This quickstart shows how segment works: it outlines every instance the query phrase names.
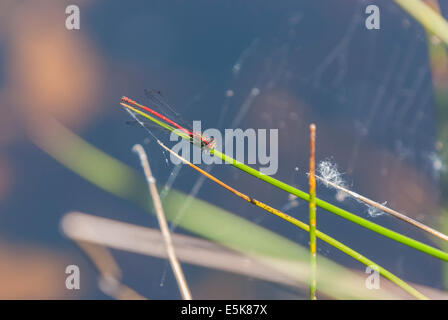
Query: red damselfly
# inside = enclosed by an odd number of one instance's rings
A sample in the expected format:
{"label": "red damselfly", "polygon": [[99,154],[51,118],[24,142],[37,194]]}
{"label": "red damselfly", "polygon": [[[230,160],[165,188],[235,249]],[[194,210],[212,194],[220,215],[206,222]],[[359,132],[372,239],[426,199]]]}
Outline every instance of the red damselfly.
{"label": "red damselfly", "polygon": [[[209,139],[205,138],[200,132],[194,132],[189,125],[182,120],[180,116],[163,98],[159,91],[155,92],[153,91],[145,90],[145,93],[149,100],[151,108],[141,104],[125,96],[121,97],[121,105],[125,107],[129,110],[129,105],[141,111],[144,111],[164,122],[164,123],[173,128],[179,130],[189,137],[192,143],[201,146],[201,148],[206,147],[210,149],[214,148],[215,142],[213,138]],[[137,122],[150,131],[147,121],[139,121]],[[163,113],[170,114],[169,116],[164,115]],[[160,112],[155,110],[156,109],[160,110]],[[175,121],[171,119],[177,119]]]}

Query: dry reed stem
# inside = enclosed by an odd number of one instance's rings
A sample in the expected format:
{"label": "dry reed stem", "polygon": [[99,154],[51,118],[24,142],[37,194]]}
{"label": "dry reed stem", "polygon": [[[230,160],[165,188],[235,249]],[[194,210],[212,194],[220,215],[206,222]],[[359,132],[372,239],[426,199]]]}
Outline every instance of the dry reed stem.
{"label": "dry reed stem", "polygon": [[316,176],[316,178],[328,185],[347,194],[356,199],[363,202],[369,206],[376,208],[391,215],[412,225],[433,235],[438,238],[448,242],[448,236],[424,224],[409,217],[404,214],[383,205],[368,198],[350,190],[338,185],[319,176]]}
{"label": "dry reed stem", "polygon": [[155,179],[152,174],[146,154],[142,146],[138,144],[133,147],[133,151],[138,154],[148,183],[156,214],[163,237],[169,260],[171,266],[179,288],[183,300],[192,300],[191,293],[179,262],[176,256],[171,236],[165,216],[159,194],[155,183]]}

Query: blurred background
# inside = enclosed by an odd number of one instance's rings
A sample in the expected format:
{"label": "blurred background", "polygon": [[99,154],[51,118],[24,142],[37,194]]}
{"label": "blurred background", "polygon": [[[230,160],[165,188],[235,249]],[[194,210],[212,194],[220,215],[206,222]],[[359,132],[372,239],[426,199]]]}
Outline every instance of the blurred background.
{"label": "blurred background", "polygon": [[[430,60],[428,43],[438,44],[418,23],[392,1],[350,1],[346,0],[284,1],[274,4],[270,1],[131,1],[23,1],[3,0],[0,4],[0,280],[0,299],[58,298],[65,299],[109,299],[97,284],[98,271],[79,246],[62,234],[60,225],[63,215],[74,210],[152,228],[158,227],[156,218],[130,200],[147,189],[123,189],[128,199],[117,197],[122,187],[111,180],[109,188],[100,188],[88,178],[105,169],[101,159],[79,160],[81,143],[71,132],[141,174],[140,162],[131,149],[136,142],[144,144],[155,176],[162,187],[168,180],[175,189],[202,199],[305,246],[308,242],[308,234],[240,200],[209,181],[197,181],[200,177],[189,168],[178,169],[166,162],[166,156],[143,129],[125,125],[129,118],[119,105],[122,94],[145,104],[144,89],[161,90],[166,98],[188,120],[202,120],[202,128],[230,128],[236,121],[239,128],[279,128],[279,169],[275,177],[301,189],[307,189],[308,147],[308,125],[313,122],[317,124],[317,161],[328,159],[336,163],[348,185],[354,190],[442,230],[447,228],[443,208],[446,201],[444,148],[445,108],[441,110],[437,93],[445,90],[446,66],[444,49]],[[318,228],[370,258],[405,280],[441,290],[445,289],[442,262],[318,209]],[[303,292],[254,278],[187,265],[185,271],[195,298],[291,299],[303,297]],[[121,269],[123,282],[149,299],[176,299],[181,298],[167,261],[120,250],[111,251]],[[229,166],[215,166],[212,172],[227,183],[304,221],[308,213],[307,203],[296,199]],[[387,216],[370,217],[365,206],[349,199],[342,199],[333,191],[319,184],[318,196],[365,218],[432,245],[439,245],[414,228]],[[364,272],[366,267],[319,241],[319,254],[354,270]],[[381,11],[381,30],[367,30],[364,25],[366,4],[377,4]],[[81,290],[66,290],[65,266],[77,264],[81,271]],[[65,8],[71,4],[79,5],[81,18],[80,30],[67,30]],[[219,225],[209,225],[212,231],[225,234],[227,230]],[[176,232],[194,236],[180,227],[173,226]],[[441,2],[441,13],[447,12],[446,3]],[[85,167],[86,177],[79,174]]]}

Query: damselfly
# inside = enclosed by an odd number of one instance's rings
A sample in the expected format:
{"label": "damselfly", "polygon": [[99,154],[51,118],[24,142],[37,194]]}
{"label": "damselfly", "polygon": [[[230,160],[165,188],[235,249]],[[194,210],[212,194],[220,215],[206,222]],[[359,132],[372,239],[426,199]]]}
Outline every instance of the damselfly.
{"label": "damselfly", "polygon": [[[213,138],[207,139],[199,132],[193,132],[190,126],[183,121],[180,116],[163,98],[159,91],[155,92],[154,91],[144,90],[150,102],[151,108],[141,104],[125,96],[121,97],[121,105],[131,111],[131,113],[141,115],[154,122],[154,124],[158,124],[160,128],[170,131],[178,130],[189,138],[192,143],[201,147],[201,148],[206,147],[212,150],[216,142]],[[137,122],[150,131],[152,126],[150,126],[148,121],[139,121]],[[164,115],[163,113],[170,114],[169,116]],[[155,122],[153,117],[157,117]],[[156,109],[160,110],[160,112],[155,110]],[[156,120],[161,120],[161,123]],[[171,119],[177,119],[175,121]]]}

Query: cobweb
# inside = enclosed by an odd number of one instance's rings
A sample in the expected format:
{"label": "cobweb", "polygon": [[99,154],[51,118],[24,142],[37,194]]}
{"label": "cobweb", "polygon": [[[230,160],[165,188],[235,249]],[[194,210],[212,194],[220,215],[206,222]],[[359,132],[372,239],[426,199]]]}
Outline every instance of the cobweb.
{"label": "cobweb", "polygon": [[[343,130],[345,138],[339,140],[340,152],[329,147],[324,156],[334,156],[340,167],[352,177],[355,187],[357,177],[375,179],[375,175],[363,174],[370,170],[385,180],[397,179],[393,172],[400,171],[399,179],[412,179],[414,184],[429,185],[434,195],[441,168],[435,147],[436,143],[432,81],[428,61],[425,31],[395,4],[378,1],[382,16],[382,30],[371,31],[364,28],[364,16],[365,1],[359,1],[346,8],[350,11],[338,16],[342,21],[332,21],[337,27],[310,32],[310,25],[317,25],[315,16],[311,17],[302,11],[291,14],[287,22],[274,37],[260,40],[260,48],[254,52],[251,62],[246,56],[247,64],[252,63],[252,69],[259,68],[258,77],[254,76],[254,85],[263,93],[282,88],[313,110],[304,112],[310,122],[315,119],[317,123],[330,123],[334,130]],[[364,166],[367,145],[381,151],[372,155],[369,167]],[[376,181],[363,182],[363,191],[369,192],[368,187]],[[413,212],[420,211],[420,203]],[[385,197],[384,193],[378,192],[378,196]],[[396,200],[398,206],[403,204]]]}
{"label": "cobweb", "polygon": [[[284,22],[269,34],[253,38],[242,51],[229,72],[229,86],[222,90],[225,98],[216,121],[218,127],[232,128],[255,123],[255,126],[279,128],[285,133],[286,144],[305,150],[306,138],[297,144],[290,138],[300,132],[282,128],[284,119],[276,119],[276,112],[286,117],[295,115],[303,127],[313,121],[326,124],[330,124],[332,130],[345,132],[338,140],[338,151],[317,143],[324,157],[333,156],[338,164],[349,176],[355,187],[358,176],[361,180],[371,177],[366,172],[373,171],[385,181],[396,178],[391,174],[403,166],[409,169],[400,175],[400,179],[414,178],[416,184],[435,185],[441,168],[435,147],[436,140],[434,119],[433,92],[424,30],[399,7],[387,1],[377,1],[381,11],[382,30],[367,30],[364,25],[366,1],[361,0],[339,7],[340,3],[328,2],[328,11],[321,11],[322,5],[305,4],[288,14]],[[268,95],[282,90],[302,105],[297,110],[295,105],[286,105],[287,113],[274,104],[261,112],[258,118],[250,118],[254,102],[259,96]],[[371,166],[366,168],[364,160],[367,146],[380,150]],[[294,161],[288,162],[287,171],[303,161],[303,153],[291,152],[287,156]],[[193,189],[196,196],[205,178],[201,177]],[[374,181],[361,182],[362,191],[368,191],[368,185]],[[330,15],[332,8],[339,14]],[[386,196],[379,191],[378,197]],[[377,199],[382,202],[390,199]]]}
{"label": "cobweb", "polygon": [[[386,202],[423,220],[429,213],[427,209],[438,204],[438,178],[442,167],[437,154],[433,89],[427,51],[426,34],[422,27],[391,1],[375,1],[381,11],[381,30],[367,30],[364,25],[366,1],[326,1],[327,7],[310,1],[297,5],[296,10],[291,10],[277,27],[268,33],[258,35],[249,41],[228,71],[228,84],[221,89],[222,95],[215,122],[217,128],[254,127],[267,128],[279,128],[284,147],[280,152],[280,171],[276,177],[306,189],[307,151],[307,130],[309,123],[316,122],[318,127],[317,154],[319,161],[330,156],[345,173],[350,186],[380,202]],[[306,205],[296,198],[284,194],[268,200],[299,216],[306,210]],[[199,194],[206,179],[200,176],[190,191],[191,198]],[[188,200],[170,228],[175,230],[188,206]],[[319,196],[324,198],[334,196],[333,190],[319,190]],[[268,217],[264,215],[251,220],[261,224]],[[328,254],[329,249],[323,246],[323,254]],[[233,173],[234,179],[239,179],[241,175]],[[370,218],[364,208],[364,215]]]}

